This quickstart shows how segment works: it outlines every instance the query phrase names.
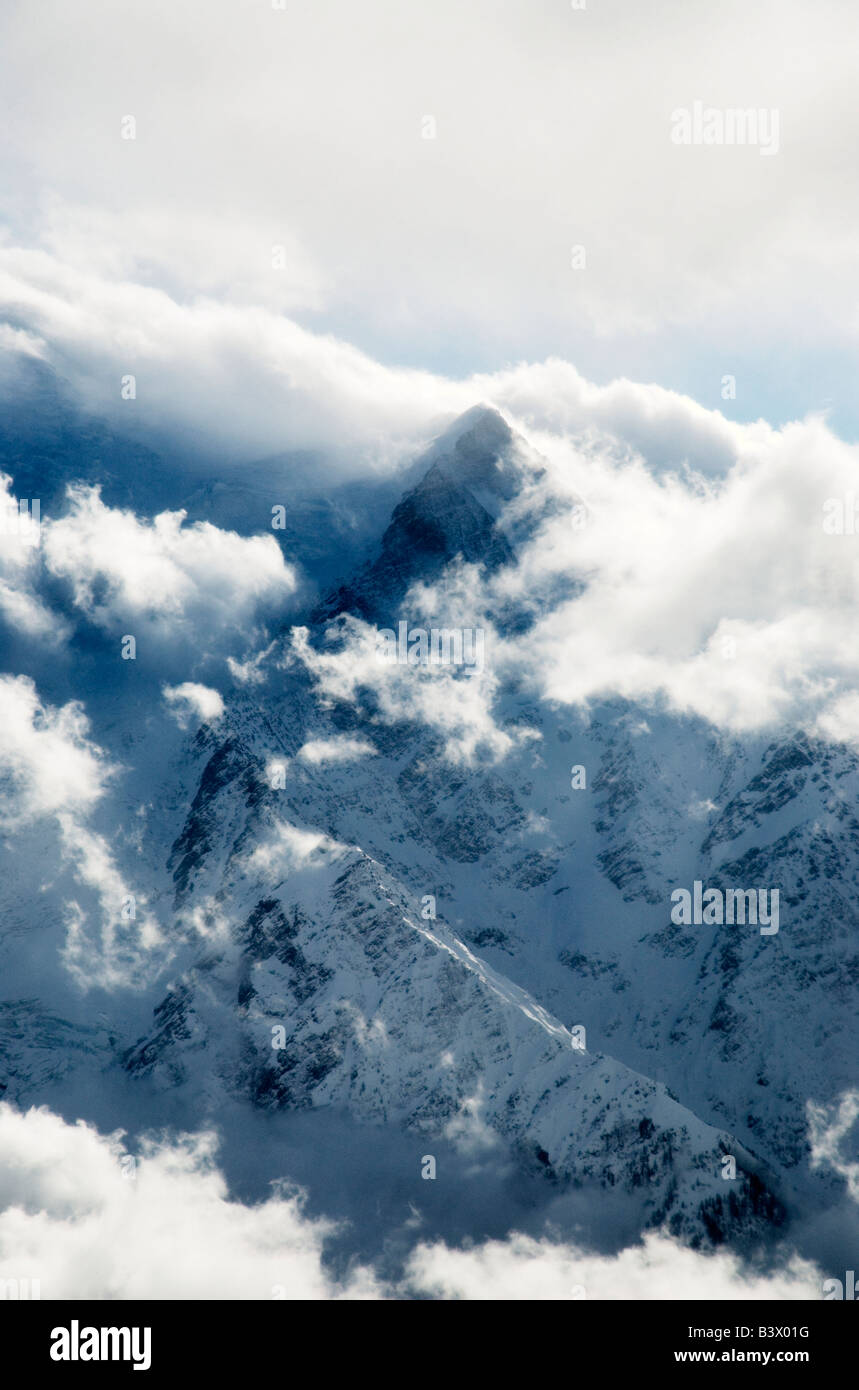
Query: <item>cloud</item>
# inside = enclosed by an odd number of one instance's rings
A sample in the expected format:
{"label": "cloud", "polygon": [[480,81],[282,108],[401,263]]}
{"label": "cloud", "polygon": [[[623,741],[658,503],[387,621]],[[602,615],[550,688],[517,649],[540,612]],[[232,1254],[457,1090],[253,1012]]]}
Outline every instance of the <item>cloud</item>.
{"label": "cloud", "polygon": [[641,1245],[632,1246],[615,1256],[599,1256],[565,1244],[512,1233],[505,1241],[493,1240],[467,1249],[453,1249],[442,1243],[418,1246],[411,1258],[408,1273],[416,1290],[438,1299],[499,1300],[775,1300],[808,1300],[820,1297],[821,1281],[812,1264],[795,1258],[779,1273],[755,1276],[744,1272],[737,1257],[726,1254],[701,1256],[661,1234],[648,1234]]}
{"label": "cloud", "polygon": [[485,1103],[483,1083],[481,1079],[475,1093],[460,1102],[457,1112],[446,1124],[443,1133],[461,1155],[475,1157],[496,1151],[500,1146],[499,1136],[495,1129],[483,1119],[482,1113]]}
{"label": "cloud", "polygon": [[60,708],[46,706],[40,699],[33,681],[26,677],[0,676],[0,759],[5,770],[7,787],[1,805],[4,822],[11,826],[42,816],[68,812],[80,815],[90,810],[103,794],[112,771],[101,750],[89,742],[89,723],[79,702],[71,702]]}
{"label": "cloud", "polygon": [[[115,284],[66,269],[43,253],[9,253],[15,268],[46,287],[18,293],[59,334],[72,334],[79,369],[89,349],[129,320],[127,296],[142,292],[133,316],[159,367],[163,406],[187,434],[218,401],[236,413],[232,423],[218,423],[243,441],[245,456],[266,444],[311,444],[331,453],[330,468],[366,473],[416,452],[449,415],[481,398],[499,405],[539,450],[549,465],[548,489],[566,504],[586,498],[587,526],[558,513],[481,598],[488,633],[503,599],[540,610],[536,627],[518,642],[494,639],[485,674],[467,684],[444,672],[408,674],[368,670],[370,636],[353,627],[347,656],[315,652],[310,663],[322,689],[352,700],[360,683],[377,690],[383,718],[421,718],[444,733],[449,753],[471,759],[479,748],[503,757],[513,744],[491,715],[500,680],[517,665],[535,674],[535,687],[549,700],[584,705],[607,694],[660,702],[737,732],[797,721],[826,736],[854,740],[856,720],[849,697],[857,666],[841,635],[855,600],[852,537],[823,531],[827,500],[848,501],[857,462],[856,448],[843,442],[818,417],[777,430],[766,424],[739,425],[675,392],[622,380],[597,387],[560,359],[457,380],[382,365],[347,344],[247,306],[174,302],[160,290]],[[106,630],[134,631],[198,654],[248,639],[248,628],[296,595],[298,582],[271,535],[243,538],[202,523],[189,527],[182,512],[163,513],[150,522],[106,505],[92,488],[73,488],[68,516],[43,522],[41,555],[11,557],[0,574],[0,605],[19,628],[58,642],[67,632],[39,594],[39,565],[68,581],[79,607]],[[201,374],[199,392],[187,390],[160,318],[183,322],[192,339],[183,362]],[[240,684],[260,681],[262,662],[234,653],[229,671]],[[240,359],[265,400],[226,389]],[[543,601],[560,579],[584,586],[583,594],[564,603]]]}
{"label": "cloud", "polygon": [[335,1229],[330,1222],[309,1220],[303,1213],[301,1195],[283,1188],[255,1207],[231,1200],[215,1163],[216,1143],[210,1134],[188,1136],[169,1143],[145,1142],[135,1164],[123,1163],[122,1135],[105,1137],[86,1124],[70,1125],[43,1108],[22,1114],[5,1104],[0,1105],[0,1279],[38,1279],[42,1299],[170,1299],[211,1298],[240,1299],[370,1297],[378,1288],[373,1274],[359,1267],[340,1285],[325,1272],[322,1261],[325,1242]]}
{"label": "cloud", "polygon": [[36,590],[40,568],[41,519],[37,503],[16,497],[12,489],[12,478],[0,472],[0,614],[6,623],[20,633],[50,646],[56,646],[68,636],[68,626],[39,596]]}
{"label": "cloud", "polygon": [[175,687],[167,685],[163,689],[163,697],[173,709],[175,716],[181,727],[185,728],[195,714],[200,720],[210,723],[219,719],[224,713],[224,701],[217,690],[192,682],[185,682]]}
{"label": "cloud", "polygon": [[[451,416],[474,403],[468,387],[420,371],[385,367],[341,338],[312,331],[268,307],[231,304],[214,298],[183,302],[161,289],[76,269],[46,253],[0,246],[0,308],[46,342],[45,356],[69,384],[76,400],[122,427],[129,428],[154,430],[160,448],[177,439],[184,455],[195,448],[248,461],[285,449],[321,448],[329,453],[328,468],[336,472],[355,471],[347,452],[359,444],[364,452],[361,468],[371,459],[390,467],[403,440],[414,443],[442,410]],[[122,401],[120,389],[123,375],[135,376],[136,399]]]}
{"label": "cloud", "polygon": [[[0,473],[0,616],[19,638],[29,639],[32,657],[64,647],[74,635],[74,607],[89,620],[116,637],[148,638],[150,659],[154,646],[163,660],[171,646],[186,669],[190,652],[198,660],[224,644],[253,645],[262,631],[256,624],[281,614],[285,604],[293,602],[300,586],[297,571],[285,561],[273,535],[243,537],[206,522],[187,525],[185,511],[162,512],[150,520],[105,504],[97,488],[72,484],[68,489],[68,507],[61,516],[44,515],[38,500],[16,498],[9,476]],[[263,678],[259,668],[272,646],[245,662],[226,656],[233,678],[244,683]],[[66,582],[70,591],[64,614],[57,610],[56,579]]]}
{"label": "cloud", "polygon": [[[106,278],[171,289],[183,299],[190,293],[236,303],[264,303],[277,310],[319,309],[322,302],[322,276],[305,248],[279,218],[270,218],[267,226],[232,209],[214,223],[203,209],[187,209],[180,220],[155,207],[109,208],[70,202],[50,194],[44,200],[39,239],[45,248],[79,271],[97,271]],[[41,357],[44,345],[30,336],[17,346]]]}
{"label": "cloud", "polygon": [[[66,898],[62,911],[66,924],[66,939],[60,955],[64,965],[82,989],[138,984],[154,961],[153,950],[165,944],[157,922],[148,909],[146,896],[128,885],[108,840],[86,823],[120,771],[90,739],[90,726],[82,706],[75,701],[59,708],[43,703],[30,678],[2,676],[0,680],[0,758],[6,770],[0,813],[7,835],[47,817],[57,828],[60,862],[70,866],[82,893]],[[48,876],[49,850],[43,844],[41,874]]]}
{"label": "cloud", "polygon": [[60,814],[59,819],[64,857],[72,864],[77,882],[93,894],[93,902],[84,908],[77,899],[65,903],[66,939],[61,954],[63,963],[81,990],[141,987],[170,959],[172,948],[166,939],[143,894],[133,891],[117,865],[113,850],[105,837],[81,824],[72,815]]}
{"label": "cloud", "polygon": [[851,692],[835,697],[831,702],[818,716],[815,727],[815,732],[828,741],[846,743],[859,749],[859,695]]}
{"label": "cloud", "polygon": [[812,1168],[827,1167],[844,1179],[849,1193],[854,1202],[859,1203],[859,1162],[843,1152],[844,1142],[849,1139],[859,1117],[859,1091],[844,1092],[836,1105],[824,1106],[809,1103],[808,1108]]}
{"label": "cloud", "polygon": [[238,661],[232,656],[227,656],[227,665],[233,680],[240,685],[259,685],[265,681],[266,675],[264,668],[264,663],[274,649],[276,644],[272,642],[265,648],[243,662]]}
{"label": "cloud", "polygon": [[316,868],[335,860],[348,851],[348,847],[321,832],[306,830],[281,820],[276,826],[271,836],[259,844],[247,858],[246,867],[249,872],[260,872],[272,879],[285,876],[309,867]]}
{"label": "cloud", "polygon": [[387,722],[412,721],[424,724],[442,738],[445,756],[454,761],[470,762],[481,756],[501,758],[529,736],[527,729],[509,733],[496,725],[491,710],[499,681],[489,666],[464,673],[453,665],[409,665],[380,661],[380,633],[375,627],[349,615],[329,630],[330,648],[314,647],[306,628],[294,628],[291,634],[292,652],[313,677],[322,701],[341,700],[356,704],[369,695],[374,699],[375,717]]}
{"label": "cloud", "polygon": [[59,616],[52,612],[35,596],[19,586],[0,579],[0,612],[5,622],[20,633],[53,646],[69,634],[68,626]]}
{"label": "cloud", "polygon": [[0,354],[7,354],[6,362],[14,361],[15,356],[19,354],[23,357],[30,357],[36,359],[43,359],[45,355],[45,343],[35,335],[24,329],[15,329],[11,325],[4,323],[0,325]]}
{"label": "cloud", "polygon": [[297,756],[312,766],[317,766],[327,763],[351,762],[365,756],[374,756],[377,750],[367,740],[340,735],[333,738],[309,740],[300,749]]}
{"label": "cloud", "polygon": [[[855,328],[843,307],[857,299],[856,192],[843,177],[844,151],[855,143],[858,117],[850,99],[851,10],[846,0],[826,0],[823,22],[809,25],[807,6],[788,0],[779,7],[778,38],[786,62],[772,64],[772,16],[728,0],[717,36],[702,8],[624,3],[577,12],[569,5],[515,1],[499,16],[488,0],[463,8],[444,0],[400,26],[390,0],[367,0],[360,33],[346,32],[327,3],[283,11],[248,0],[211,0],[202,29],[192,9],[178,16],[159,3],[139,8],[120,30],[108,0],[84,0],[75,8],[50,0],[37,11],[13,0],[5,9],[2,84],[27,139],[25,159],[8,154],[2,168],[14,233],[30,248],[39,247],[106,276],[167,289],[182,303],[201,295],[236,298],[277,312],[298,306],[327,332],[360,342],[384,360],[502,362],[557,353],[588,362],[593,374],[696,378],[716,396],[721,373],[746,367],[747,393],[771,390],[785,400],[848,388],[846,369],[822,382],[816,365],[853,340]],[[781,111],[780,155],[762,160],[755,149],[676,147],[670,140],[671,112],[696,100]],[[642,67],[640,49],[655,32],[667,35]],[[122,139],[121,121],[131,105],[137,139]],[[585,245],[587,268],[571,269],[571,247]],[[284,268],[272,269],[272,243],[285,246]],[[158,68],[158,103],[141,74]],[[126,326],[123,339],[133,349],[138,333]],[[766,386],[761,361],[776,361]],[[38,76],[55,73],[50,92]]]}
{"label": "cloud", "polygon": [[526,600],[545,592],[560,574],[579,585],[575,596],[545,608],[532,629],[497,652],[499,664],[530,671],[544,699],[581,705],[616,693],[635,700],[662,701],[675,710],[698,715],[727,730],[746,733],[789,723],[845,736],[855,729],[852,691],[859,676],[859,656],[843,636],[859,596],[859,577],[851,535],[828,534],[824,527],[826,498],[849,495],[859,458],[856,448],[842,443],[819,421],[808,421],[754,442],[745,441],[730,472],[711,480],[693,471],[658,473],[638,457],[619,462],[602,452],[555,443],[556,465],[565,457],[568,476],[574,477],[587,502],[587,525],[575,528],[569,509],[553,516],[517,564],[496,581],[497,596]]}
{"label": "cloud", "polygon": [[[781,428],[720,428],[692,402],[672,401],[668,413],[651,412],[649,441],[659,458],[639,452],[649,400],[661,405],[661,393],[643,389],[621,395],[625,406],[606,411],[611,392],[593,393],[594,428],[556,434],[544,427],[529,432],[547,467],[529,494],[529,508],[545,517],[529,541],[519,542],[515,563],[487,577],[476,566],[453,565],[435,586],[414,585],[400,609],[412,622],[477,629],[484,633],[484,665],[467,673],[454,666],[417,666],[379,661],[377,629],[351,616],[330,627],[325,640],[313,642],[303,627],[292,631],[292,653],[314,677],[320,698],[358,704],[370,694],[370,720],[420,722],[443,737],[447,756],[470,761],[479,756],[503,758],[531,735],[500,722],[500,700],[508,680],[525,681],[544,702],[586,707],[615,696],[701,718],[732,734],[750,734],[791,726],[859,746],[858,652],[846,639],[859,598],[859,566],[852,514],[859,449],[838,439],[820,418]],[[534,620],[519,636],[506,623],[511,610]],[[629,439],[628,401],[635,401],[637,425]]]}
{"label": "cloud", "polygon": [[[452,418],[485,399],[530,429],[585,436],[606,435],[645,453],[656,467],[679,467],[687,457],[700,472],[724,472],[736,458],[740,444],[766,440],[774,432],[764,423],[741,425],[675,391],[618,378],[601,387],[587,380],[570,362],[556,357],[460,375],[384,364],[343,336],[316,330],[262,304],[238,304],[216,296],[186,300],[161,288],[73,267],[61,255],[0,244],[0,307],[43,343],[42,354],[71,385],[75,399],[112,419],[116,429],[154,431],[160,448],[174,440],[185,454],[194,447],[223,458],[226,440],[233,458],[245,462],[288,449],[320,449],[323,469],[336,476],[392,469]],[[121,400],[121,377],[135,375],[137,399]]]}
{"label": "cloud", "polygon": [[[245,433],[248,416],[273,440],[289,415],[288,440],[334,450],[355,446],[350,467],[364,472],[415,451],[444,417],[482,397],[501,406],[548,461],[548,488],[567,505],[584,496],[588,523],[579,529],[561,509],[481,598],[488,625],[504,598],[541,609],[536,626],[519,642],[494,639],[485,674],[464,683],[448,673],[369,670],[371,634],[351,628],[347,655],[303,653],[325,693],[352,699],[360,683],[377,691],[383,718],[420,718],[444,732],[449,751],[468,758],[481,746],[501,757],[513,745],[490,714],[500,681],[516,664],[533,671],[544,698],[583,705],[610,693],[666,704],[737,732],[797,721],[826,736],[856,739],[851,695],[858,665],[841,635],[857,598],[851,536],[823,529],[831,499],[848,509],[858,455],[817,417],[776,430],[764,423],[740,426],[674,392],[621,380],[599,388],[561,360],[515,367],[461,381],[383,366],[345,343],[300,328],[269,312],[232,305],[177,304],[158,290],[142,289],[140,330],[158,361],[174,337],[161,331],[159,315],[178,316],[198,344],[186,360],[203,374],[200,396],[179,386],[173,362],[163,358],[162,386],[188,430],[203,414],[202,399],[228,400],[218,373],[234,372],[238,353],[255,382],[274,372],[259,408],[243,397],[234,430]],[[297,591],[297,578],[270,535],[245,539],[203,523],[188,527],[183,512],[163,513],[150,522],[105,505],[95,490],[80,487],[72,490],[68,515],[43,522],[40,556],[7,555],[0,573],[0,604],[21,629],[58,637],[38,586],[38,566],[69,581],[78,607],[105,629],[139,627],[155,640],[195,640],[197,650],[244,638],[257,610],[272,613]],[[22,253],[14,264],[48,286],[30,293],[31,307],[83,345],[102,342],[105,314],[126,324],[132,289],[69,273],[43,253]],[[260,678],[260,666],[234,655],[231,673],[243,684]],[[560,578],[584,589],[566,602],[542,602]],[[448,581],[445,606],[453,606],[453,585]]]}
{"label": "cloud", "polygon": [[41,1299],[363,1299],[398,1298],[546,1300],[619,1299],[803,1300],[820,1298],[821,1278],[813,1266],[795,1258],[772,1274],[749,1273],[735,1256],[697,1254],[658,1232],[613,1256],[590,1253],[573,1244],[516,1234],[455,1249],[443,1242],[416,1244],[401,1281],[381,1277],[371,1266],[356,1260],[338,1281],[324,1265],[325,1244],[336,1232],[333,1222],[306,1216],[302,1193],[282,1178],[266,1201],[250,1206],[232,1198],[217,1164],[217,1143],[211,1132],[135,1141],[129,1154],[122,1131],[107,1137],[83,1122],[71,1125],[45,1108],[22,1112],[0,1103],[0,1280],[38,1280]]}
{"label": "cloud", "polygon": [[284,561],[274,536],[242,537],[201,521],[188,527],[184,511],[160,513],[150,521],[138,519],[131,511],[106,506],[95,488],[80,486],[70,488],[68,513],[43,525],[43,554],[47,570],[70,583],[75,604],[96,625],[116,633],[147,634],[157,641],[190,644],[196,649],[229,637],[241,637],[254,622],[258,609],[275,611],[296,591],[296,574]]}

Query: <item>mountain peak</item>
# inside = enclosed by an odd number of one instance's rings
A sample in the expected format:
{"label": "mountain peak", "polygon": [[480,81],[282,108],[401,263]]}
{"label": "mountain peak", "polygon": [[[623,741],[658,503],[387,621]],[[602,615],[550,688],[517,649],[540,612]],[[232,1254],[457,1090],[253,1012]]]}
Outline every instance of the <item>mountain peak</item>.
{"label": "mountain peak", "polygon": [[480,404],[461,415],[435,441],[410,470],[411,479],[417,479],[400,500],[381,539],[379,555],[355,579],[332,595],[315,615],[329,618],[345,610],[367,618],[392,617],[411,583],[417,580],[433,582],[456,557],[494,569],[512,560],[512,550],[495,523],[505,503],[515,495],[521,483],[525,446],[496,409]]}
{"label": "mountain peak", "polygon": [[425,469],[427,464],[440,466],[448,477],[473,491],[484,506],[494,513],[498,503],[508,500],[515,494],[521,479],[521,460],[524,456],[525,443],[517,437],[501,414],[493,407],[481,404],[471,408],[456,419],[436,440],[419,462]]}
{"label": "mountain peak", "polygon": [[446,451],[457,446],[461,440],[467,448],[472,441],[487,447],[494,443],[501,449],[510,444],[514,438],[513,432],[501,413],[493,406],[483,403],[478,403],[462,413],[436,438],[434,448],[441,448]]}

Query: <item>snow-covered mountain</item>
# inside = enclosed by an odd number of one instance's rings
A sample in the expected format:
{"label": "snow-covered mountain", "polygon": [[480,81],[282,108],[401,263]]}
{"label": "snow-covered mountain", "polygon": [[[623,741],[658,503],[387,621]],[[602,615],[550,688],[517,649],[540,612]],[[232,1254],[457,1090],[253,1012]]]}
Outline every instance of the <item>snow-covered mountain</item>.
{"label": "snow-covered mountain", "polygon": [[[453,626],[450,604],[503,641],[526,631],[538,608],[490,587],[528,543],[546,510],[540,456],[491,409],[480,407],[463,417],[402,474],[402,492],[371,552],[302,615],[291,614],[248,678],[233,687],[221,718],[184,730],[152,714],[145,685],[81,690],[99,738],[124,769],[94,821],[139,897],[139,915],[118,928],[110,947],[135,983],[86,990],[55,962],[69,959],[67,899],[75,870],[43,827],[10,828],[1,925],[0,1092],[22,1106],[43,1101],[139,1131],[191,1112],[216,1126],[229,1116],[329,1111],[360,1132],[412,1136],[415,1176],[425,1155],[453,1154],[446,1181],[482,1162],[502,1167],[535,1207],[598,1243],[660,1226],[698,1247],[726,1242],[743,1252],[804,1236],[811,1221],[841,1200],[842,1184],[811,1165],[806,1104],[831,1105],[857,1078],[859,955],[859,759],[850,750],[788,730],[773,738],[729,738],[699,720],[612,699],[581,712],[537,700],[530,684],[505,669],[491,676],[495,718],[504,754],[451,760],[444,727],[362,677],[356,638],[402,619]],[[697,881],[706,887],[779,889],[780,928],[673,923],[671,893]],[[462,670],[427,698],[443,704],[479,678]],[[259,1182],[283,1176],[268,1149],[259,1153]],[[141,921],[153,920],[158,942],[140,950]],[[334,537],[318,574],[331,573]],[[493,592],[491,612],[474,596]]]}

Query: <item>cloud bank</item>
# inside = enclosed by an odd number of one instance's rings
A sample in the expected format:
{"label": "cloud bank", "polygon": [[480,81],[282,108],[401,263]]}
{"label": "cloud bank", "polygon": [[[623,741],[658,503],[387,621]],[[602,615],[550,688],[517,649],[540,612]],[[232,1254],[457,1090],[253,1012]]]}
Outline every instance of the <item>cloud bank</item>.
{"label": "cloud bank", "polygon": [[748,1273],[733,1255],[700,1255],[657,1233],[613,1257],[591,1254],[574,1246],[517,1234],[464,1249],[416,1243],[402,1280],[383,1279],[370,1266],[355,1264],[343,1279],[334,1278],[325,1262],[325,1246],[335,1229],[331,1222],[306,1216],[301,1193],[282,1180],[267,1200],[251,1206],[232,1200],[217,1165],[217,1146],[211,1134],[186,1135],[170,1142],[143,1141],[135,1155],[126,1152],[122,1134],[106,1136],[82,1122],[72,1126],[44,1108],[22,1113],[0,1103],[0,1281],[39,1281],[41,1299],[360,1299],[401,1298],[543,1300],[698,1298],[798,1300],[820,1298],[821,1280],[813,1265],[797,1260],[771,1275]]}
{"label": "cloud bank", "polygon": [[[687,428],[703,426],[696,406],[689,402],[682,429],[670,415],[662,419],[660,457],[683,460],[674,467],[659,466],[621,433],[622,410],[611,429],[556,433],[544,426],[527,431],[546,463],[546,474],[531,490],[543,503],[544,520],[518,548],[514,562],[488,577],[473,566],[454,566],[433,589],[416,586],[401,604],[408,621],[477,626],[485,631],[485,668],[464,678],[452,667],[387,666],[377,660],[378,633],[357,619],[344,624],[336,641],[311,647],[302,629],[293,631],[294,651],[311,671],[324,697],[357,702],[371,690],[382,720],[414,719],[446,735],[449,755],[471,759],[479,749],[498,759],[511,752],[515,740],[502,721],[501,700],[507,681],[527,686],[544,701],[586,711],[600,700],[619,697],[707,721],[730,735],[762,734],[789,727],[859,746],[859,654],[848,636],[859,598],[855,479],[859,473],[859,453],[816,418],[778,430],[736,431],[731,465],[715,473],[682,454]],[[526,630],[517,633],[506,623],[511,611],[527,617]],[[603,393],[591,412],[594,420],[602,419]]]}
{"label": "cloud bank", "polygon": [[[750,12],[739,0],[726,0],[715,28],[708,6],[625,1],[578,10],[554,0],[511,0],[500,19],[490,0],[443,0],[403,22],[395,0],[367,0],[357,32],[331,0],[299,10],[246,0],[209,0],[203,24],[195,5],[177,10],[158,0],[119,20],[110,0],[47,1],[38,8],[10,0],[3,13],[2,83],[17,128],[27,131],[26,160],[9,151],[2,163],[11,240],[31,252],[63,257],[73,271],[136,284],[185,304],[205,301],[303,316],[307,326],[360,345],[371,355],[453,375],[555,353],[583,363],[594,377],[655,377],[717,404],[722,373],[738,373],[740,409],[781,419],[827,402],[850,412],[857,288],[856,191],[844,175],[859,134],[851,92],[852,8],[848,0],[828,0],[813,13],[797,0]],[[768,160],[752,148],[677,147],[671,140],[671,113],[700,99],[710,106],[779,110],[782,148]],[[142,391],[151,391],[151,338],[136,296],[129,294],[103,358],[115,374],[138,355]],[[190,338],[165,303],[160,334],[184,366],[196,348],[208,357],[206,339]],[[235,389],[263,402],[266,388],[237,373]],[[586,264],[574,269],[574,246],[585,248]],[[218,314],[204,307],[216,339]]]}

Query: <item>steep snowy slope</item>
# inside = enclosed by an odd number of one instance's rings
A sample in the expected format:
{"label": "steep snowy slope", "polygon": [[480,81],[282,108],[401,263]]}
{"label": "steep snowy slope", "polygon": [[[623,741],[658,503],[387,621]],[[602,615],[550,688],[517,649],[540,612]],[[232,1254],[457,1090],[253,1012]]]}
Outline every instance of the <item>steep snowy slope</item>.
{"label": "steep snowy slope", "polygon": [[[462,1133],[465,1141],[491,1143],[494,1135],[514,1145],[525,1168],[543,1166],[554,1181],[607,1188],[634,1198],[641,1225],[667,1223],[692,1240],[759,1236],[782,1211],[761,1180],[760,1166],[728,1137],[704,1125],[653,1083],[602,1055],[588,1052],[532,998],[482,961],[366,854],[284,817],[285,804],[264,785],[265,769],[235,740],[214,752],[201,779],[197,802],[176,847],[177,901],[202,904],[215,920],[229,924],[155,1008],[153,1029],[124,1055],[127,1071],[166,1087],[210,1088],[215,1104],[223,1089],[268,1107],[342,1106],[364,1122],[391,1122],[420,1129],[429,1139]],[[737,1153],[742,1172],[729,1193],[721,1178],[723,1154]]]}

